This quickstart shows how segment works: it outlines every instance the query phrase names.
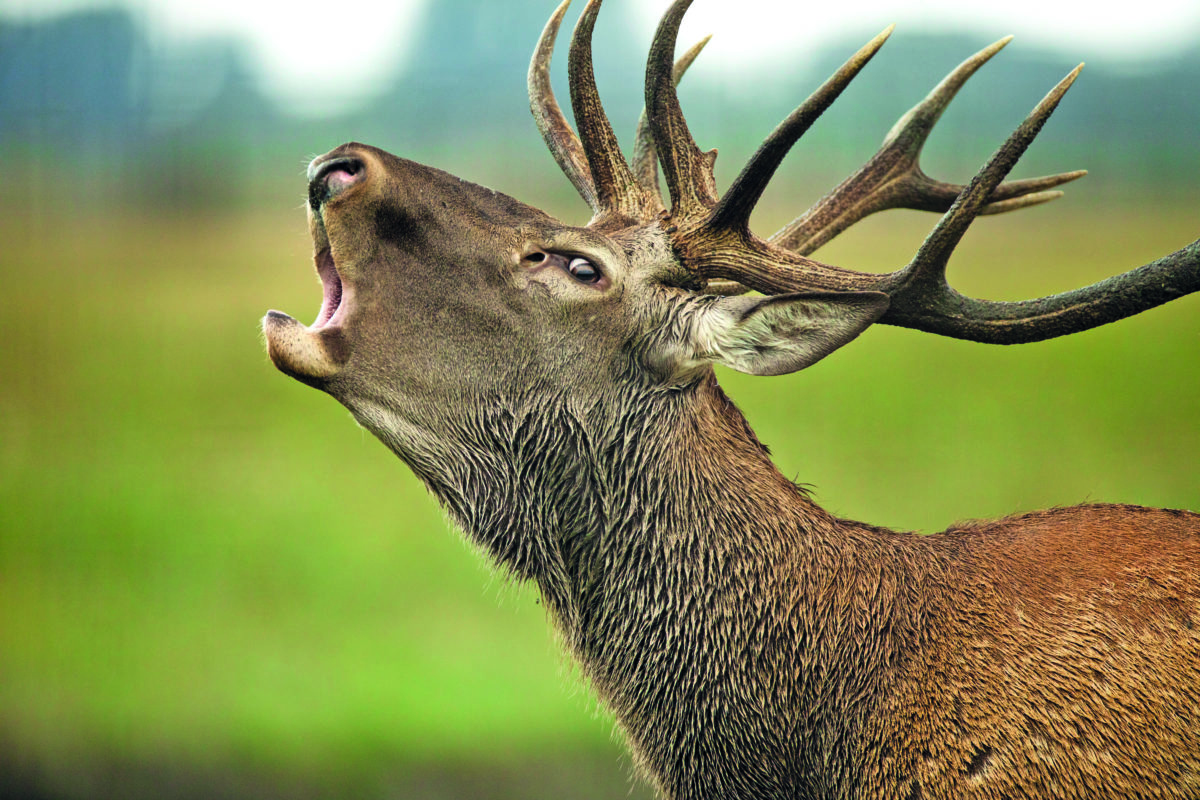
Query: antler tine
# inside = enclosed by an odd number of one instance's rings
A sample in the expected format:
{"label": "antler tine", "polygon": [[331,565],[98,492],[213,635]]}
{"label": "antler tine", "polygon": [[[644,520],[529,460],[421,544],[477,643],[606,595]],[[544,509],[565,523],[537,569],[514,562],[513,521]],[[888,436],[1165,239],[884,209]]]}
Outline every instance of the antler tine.
{"label": "antler tine", "polygon": [[[989,215],[1003,213],[1047,202],[1062,196],[1064,192],[1047,190],[1087,175],[1087,170],[1078,170],[1049,176],[1005,182],[995,188],[980,215]],[[903,199],[903,207],[913,209],[945,213],[966,188],[964,185],[946,183],[929,178],[919,171],[911,177],[913,187],[920,186],[920,193],[912,192]],[[895,203],[887,207],[901,207]]]}
{"label": "antler tine", "polygon": [[673,215],[688,217],[702,215],[717,202],[717,195],[712,169],[717,151],[703,152],[696,146],[680,108],[673,81],[674,51],[681,19],[693,0],[675,0],[661,20],[652,43],[647,63],[645,90],[645,104],[653,139],[669,190]]}
{"label": "antler tine", "polygon": [[888,27],[859,50],[815,92],[797,108],[770,134],[743,169],[712,213],[708,223],[712,227],[748,232],[750,215],[774,173],[794,144],[836,99],[882,46],[894,30],[894,25]]}
{"label": "antler tine", "polygon": [[627,220],[650,219],[661,207],[656,194],[651,198],[634,176],[622,153],[610,123],[604,111],[596,88],[592,62],[591,37],[602,0],[588,0],[575,29],[570,48],[568,65],[571,102],[584,152],[587,158],[598,202],[597,218],[616,215]]}
{"label": "antler tine", "polygon": [[[950,102],[969,78],[1011,40],[1011,35],[996,42],[965,60],[935,87],[925,99],[900,118],[887,135],[879,151],[859,170],[844,181],[804,214],[772,236],[769,240],[777,246],[805,254],[811,253],[862,218],[878,211],[902,207],[945,212],[965,187],[933,180],[922,172],[919,165],[920,153],[932,129]],[[1083,176],[1084,170],[999,185],[990,199],[996,206],[983,213],[1000,213],[1051,200],[1061,194],[1047,194],[1046,190]],[[1038,193],[1038,199],[1023,203],[999,203]]]}
{"label": "antler tine", "polygon": [[949,104],[969,79],[996,54],[1011,42],[1014,37],[1009,35],[986,47],[965,60],[949,74],[919,103],[902,117],[885,136],[884,146],[902,139],[908,139],[914,142],[913,148],[918,151],[927,138],[932,128],[940,118]]}
{"label": "antler tine", "polygon": [[581,142],[566,119],[554,96],[551,84],[549,70],[557,33],[571,0],[563,0],[546,24],[534,51],[528,74],[528,88],[532,113],[539,131],[559,166],[592,210],[599,213],[600,207],[587,158]]}
{"label": "antler tine", "polygon": [[952,290],[944,280],[946,261],[972,221],[985,206],[986,199],[1023,153],[1080,72],[1081,64],[1050,92],[989,161],[938,224],[905,270],[886,277],[875,287],[889,293],[892,303],[880,322],[981,342],[1004,344],[1038,341],[1088,329],[1132,315],[1200,289],[1200,240],[1154,262],[1082,288],[1052,296],[1017,302],[1002,302],[970,299]]}
{"label": "antler tine", "polygon": [[[989,202],[980,212],[981,216],[1000,214],[1038,205],[1055,200],[1065,195],[1063,191],[1035,191],[1034,193],[1006,200]],[[1022,183],[1021,181],[1015,181],[1007,184],[1003,184],[993,191],[992,199],[1006,186],[1010,186]],[[1086,170],[1080,170],[1075,177],[1081,177],[1086,174]],[[1031,179],[1035,180],[1049,180],[1047,179]]]}
{"label": "antler tine", "polygon": [[769,240],[777,246],[809,254],[848,227],[869,214],[889,207],[893,185],[913,173],[922,175],[918,165],[920,152],[932,129],[956,94],[973,74],[1013,39],[1007,36],[966,59],[939,83],[923,100],[903,115],[886,135],[879,151],[857,172],[844,181],[802,216],[772,236]]}
{"label": "antler tine", "polygon": [[[660,194],[658,179],[658,159],[652,134],[648,123],[646,110],[643,108],[637,124],[632,165],[633,172],[643,186],[657,198]],[[675,62],[672,72],[672,83],[677,86],[688,69],[712,37],[710,34],[694,45]]]}
{"label": "antler tine", "polygon": [[945,287],[945,270],[949,257],[974,219],[980,214],[988,198],[1024,153],[1042,128],[1082,69],[1081,63],[1051,90],[988,161],[933,229],[908,266],[897,275],[898,283],[894,297],[904,298],[914,286],[926,291],[931,283]]}

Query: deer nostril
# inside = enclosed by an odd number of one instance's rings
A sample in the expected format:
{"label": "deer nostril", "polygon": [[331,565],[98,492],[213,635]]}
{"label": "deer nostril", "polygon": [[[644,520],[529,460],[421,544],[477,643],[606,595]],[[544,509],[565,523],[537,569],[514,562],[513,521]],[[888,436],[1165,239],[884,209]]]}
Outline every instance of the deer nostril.
{"label": "deer nostril", "polygon": [[310,166],[309,202],[314,211],[324,202],[336,196],[349,187],[361,181],[365,176],[365,165],[360,159],[349,157],[341,157]]}

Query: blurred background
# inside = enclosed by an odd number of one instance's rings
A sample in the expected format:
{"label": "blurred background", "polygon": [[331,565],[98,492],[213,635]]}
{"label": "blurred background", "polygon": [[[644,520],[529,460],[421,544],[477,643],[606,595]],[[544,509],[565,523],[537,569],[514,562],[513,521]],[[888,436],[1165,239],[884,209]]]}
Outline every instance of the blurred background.
{"label": "blurred background", "polygon": [[[0,332],[0,796],[7,798],[647,798],[607,718],[559,649],[534,592],[497,576],[448,526],[419,483],[332,400],[276,373],[264,355],[257,322],[268,307],[315,316],[320,300],[303,213],[306,161],[346,140],[365,141],[511,194],[577,224],[588,214],[541,144],[528,112],[524,70],[553,0],[339,2],[0,0],[0,271],[5,293]],[[1018,178],[1085,167],[1092,173],[1054,204],[978,221],[951,264],[951,282],[968,294],[1011,300],[1072,288],[1146,262],[1191,242],[1200,232],[1200,9],[1192,2],[1143,2],[1093,17],[1017,1],[971,16],[946,4],[846,3],[799,18],[792,2],[701,0],[684,25],[683,43],[716,33],[680,93],[699,145],[721,148],[717,177],[724,186],[770,129],[852,51],[891,21],[901,23],[893,39],[785,163],[754,219],[763,235],[786,223],[870,156],[892,123],[962,59],[1008,32],[1018,39],[972,80],[931,137],[923,164],[932,176],[963,182],[1057,80],[1082,59],[1090,65],[1017,171]],[[763,380],[721,375],[788,477],[813,485],[818,499],[835,514],[929,532],[961,519],[1095,500],[1200,508],[1200,299],[1193,296],[1116,325],[1044,343],[1004,349],[881,327],[804,374]],[[640,105],[643,59],[663,1],[610,0],[595,30],[597,81],[615,126],[628,145]],[[825,261],[881,272],[904,264],[935,220],[913,211],[873,216],[817,254]],[[566,104],[564,40],[556,63],[559,98]]]}

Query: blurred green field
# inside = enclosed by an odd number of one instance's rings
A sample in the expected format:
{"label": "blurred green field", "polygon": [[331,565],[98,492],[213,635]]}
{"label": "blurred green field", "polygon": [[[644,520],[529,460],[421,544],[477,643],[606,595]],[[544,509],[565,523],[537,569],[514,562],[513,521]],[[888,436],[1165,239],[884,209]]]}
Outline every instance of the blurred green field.
{"label": "blurred green field", "polygon": [[[54,797],[628,797],[631,772],[612,730],[559,652],[534,592],[498,578],[447,526],[419,483],[331,399],[278,374],[264,356],[257,320],[272,306],[311,319],[320,303],[301,209],[296,205],[265,213],[197,216],[6,214],[0,219],[6,306],[0,318],[0,749],[0,794]],[[722,380],[789,477],[814,485],[818,500],[837,514],[929,532],[961,519],[1092,500],[1200,509],[1200,297],[1191,297],[1131,320],[1062,340],[1011,348],[991,347],[887,328],[874,329],[844,351],[799,375],[763,380],[722,372]],[[1079,208],[1063,203],[977,223],[952,264],[952,283],[970,294],[1011,300],[1081,285],[1174,250],[1200,235],[1200,208]],[[903,263],[933,219],[904,212],[871,219],[818,255],[824,260],[881,271]],[[767,209],[756,227],[768,231],[784,218]]]}

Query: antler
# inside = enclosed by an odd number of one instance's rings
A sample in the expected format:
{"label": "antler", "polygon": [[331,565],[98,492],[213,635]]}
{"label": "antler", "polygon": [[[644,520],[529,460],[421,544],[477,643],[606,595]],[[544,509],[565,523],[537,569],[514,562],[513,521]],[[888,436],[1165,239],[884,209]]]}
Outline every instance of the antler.
{"label": "antler", "polygon": [[[920,153],[933,127],[956,94],[975,72],[1011,41],[1012,37],[1008,36],[983,49],[959,65],[921,102],[902,116],[885,138],[880,150],[859,170],[844,181],[803,215],[769,238],[772,244],[807,255],[864,217],[877,211],[899,208],[945,212],[965,187],[932,180],[919,167]],[[982,214],[1002,213],[1050,201],[1063,195],[1061,191],[1046,191],[1087,174],[1085,169],[1051,176],[1001,184],[992,194]]]}
{"label": "antler", "polygon": [[[1200,289],[1200,240],[1152,263],[1086,287],[1057,295],[1013,303],[971,299],[948,286],[944,273],[952,251],[976,216],[1024,208],[1062,196],[1051,189],[1086,174],[1082,171],[1002,183],[1080,73],[1077,67],[1046,96],[965,188],[931,179],[919,168],[919,154],[933,126],[966,80],[1010,40],[1002,39],[963,62],[891,129],[878,153],[798,219],[766,241],[749,230],[749,216],[778,165],[796,141],[862,69],[891,33],[890,27],[867,44],[775,129],[747,164],[724,198],[718,200],[712,168],[717,151],[702,152],[694,143],[673,87],[699,46],[672,65],[679,24],[692,0],[675,0],[660,22],[647,60],[645,126],[639,124],[637,169],[631,171],[621,155],[597,99],[591,72],[590,35],[600,0],[589,0],[572,42],[571,86],[583,143],[574,135],[549,91],[548,66],[554,35],[568,3],[561,5],[547,26],[530,69],[530,88],[535,118],[555,157],[597,214],[592,224],[649,222],[662,225],[683,265],[708,292],[726,294],[751,289],[771,294],[805,291],[882,291],[890,296],[890,307],[879,322],[992,344],[1028,342],[1069,334],[1127,317]],[[946,212],[908,266],[889,274],[863,273],[814,261],[806,255],[870,213],[900,207]],[[652,161],[650,151],[656,151],[670,193],[671,211],[663,214]]]}
{"label": "antler", "polygon": [[[645,107],[638,119],[633,163],[633,167],[640,180],[658,196],[659,191],[657,151]],[[711,39],[711,34],[694,45],[677,60],[672,71],[672,83],[677,86],[686,71]]]}
{"label": "antler", "polygon": [[547,23],[540,37],[531,62],[527,80],[532,112],[537,126],[555,160],[583,198],[593,210],[598,212],[602,207],[598,200],[586,154],[578,137],[567,121],[555,98],[550,82],[549,69],[558,30],[572,0],[563,0]]}
{"label": "antler", "polygon": [[951,289],[944,278],[948,259],[974,218],[982,212],[989,196],[1031,143],[1083,67],[1079,65],[1048,94],[985,165],[934,228],[908,266],[882,282],[879,288],[891,296],[891,305],[882,322],[964,339],[1003,344],[1036,341],[1080,331],[1127,317],[1200,289],[1200,240],[1160,260],[1071,292],[1021,302],[997,302],[968,298]]}
{"label": "antler", "polygon": [[[620,227],[655,218],[664,208],[659,194],[654,145],[646,126],[644,111],[638,124],[633,168],[626,162],[603,108],[595,84],[591,53],[591,37],[602,0],[589,0],[578,21],[571,42],[568,66],[570,94],[579,134],[574,133],[557,103],[550,83],[549,69],[558,30],[571,0],[564,0],[548,21],[539,40],[529,69],[528,80],[532,111],[539,130],[559,165],[595,213],[590,225],[596,227]],[[674,69],[674,84],[678,81],[711,37],[707,37],[681,57]]]}

